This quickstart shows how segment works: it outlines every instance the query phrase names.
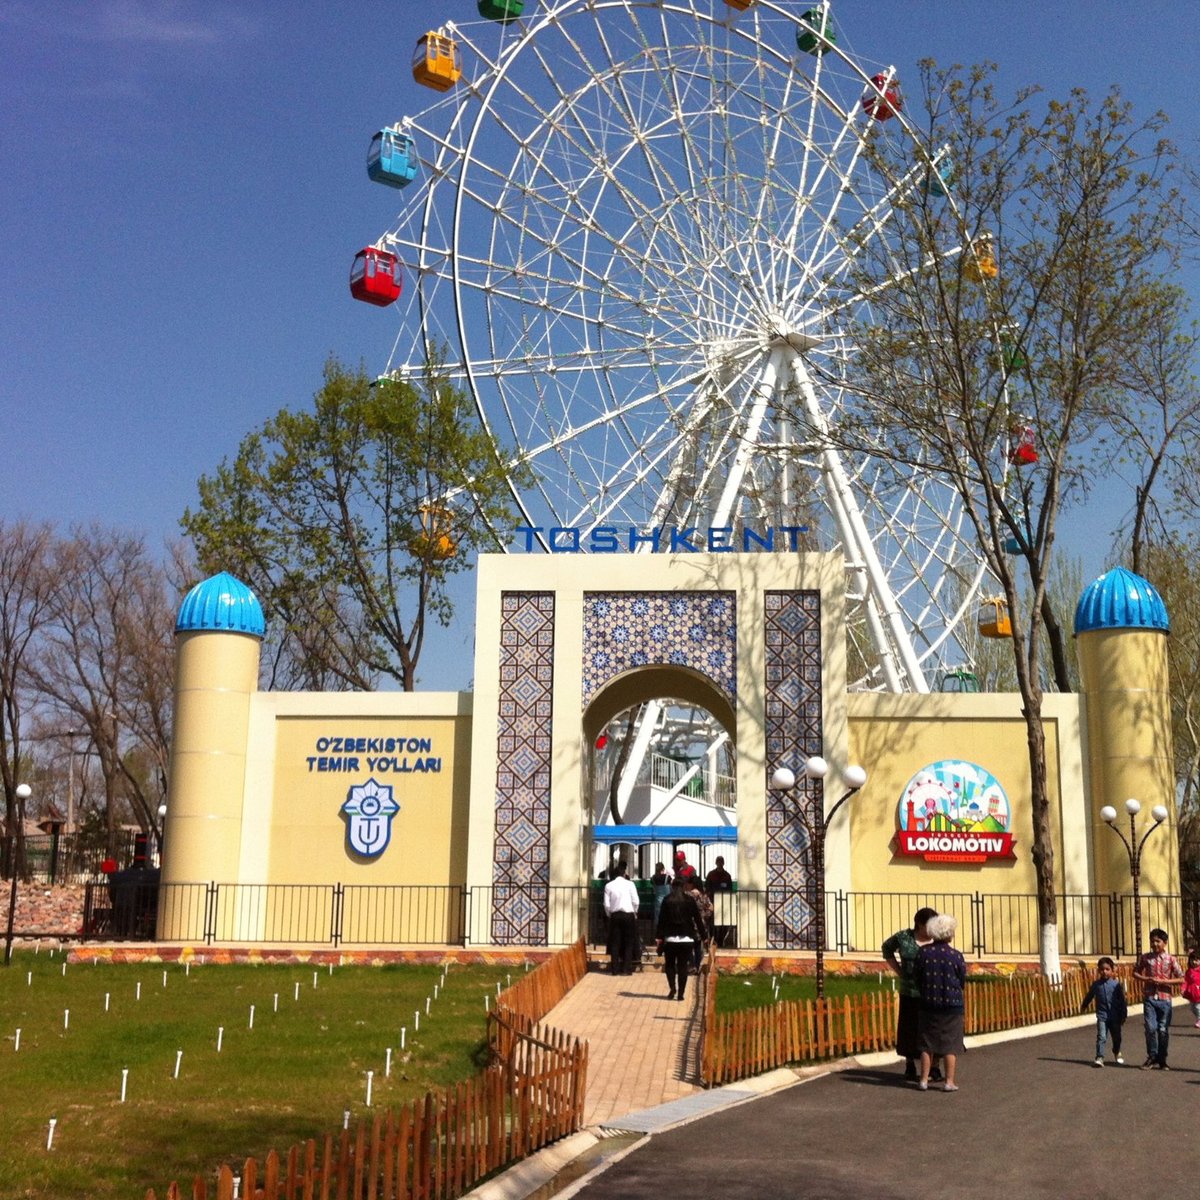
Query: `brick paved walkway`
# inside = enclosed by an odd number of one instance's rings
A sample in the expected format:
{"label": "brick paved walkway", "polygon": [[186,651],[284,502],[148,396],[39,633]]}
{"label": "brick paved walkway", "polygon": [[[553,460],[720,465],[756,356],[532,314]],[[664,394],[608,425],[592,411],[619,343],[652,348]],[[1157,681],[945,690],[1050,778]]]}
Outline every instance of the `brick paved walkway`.
{"label": "brick paved walkway", "polygon": [[617,977],[590,971],[545,1018],[547,1024],[589,1041],[588,1080],[584,1125],[617,1124],[618,1117],[698,1092],[699,991],[697,978],[689,979],[686,999],[682,1003],[666,1000],[667,983],[663,973],[649,969],[638,975]]}

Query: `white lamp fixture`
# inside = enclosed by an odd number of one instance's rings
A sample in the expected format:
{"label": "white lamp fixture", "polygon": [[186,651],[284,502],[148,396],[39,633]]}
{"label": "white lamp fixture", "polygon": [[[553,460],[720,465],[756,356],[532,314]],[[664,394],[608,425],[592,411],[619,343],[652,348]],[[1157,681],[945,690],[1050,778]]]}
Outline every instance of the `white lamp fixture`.
{"label": "white lamp fixture", "polygon": [[849,765],[843,773],[843,783],[848,790],[858,790],[865,786],[868,776],[867,771],[859,765]]}
{"label": "white lamp fixture", "polygon": [[770,784],[771,790],[780,791],[789,790],[795,786],[796,780],[795,773],[788,767],[779,767],[772,773]]}
{"label": "white lamp fixture", "polygon": [[803,768],[805,776],[811,779],[822,779],[827,775],[829,768],[827,761],[821,755],[814,755],[807,760]]}

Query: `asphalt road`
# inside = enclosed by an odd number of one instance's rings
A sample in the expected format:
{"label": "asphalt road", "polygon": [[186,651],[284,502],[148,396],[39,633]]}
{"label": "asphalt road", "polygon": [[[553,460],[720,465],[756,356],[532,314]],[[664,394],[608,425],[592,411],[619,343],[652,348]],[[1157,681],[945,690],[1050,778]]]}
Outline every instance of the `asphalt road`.
{"label": "asphalt road", "polygon": [[903,1065],[878,1069],[853,1068],[805,1083],[652,1137],[577,1193],[588,1198],[669,1196],[718,1197],[722,1200],[799,1197],[809,1200],[916,1200],[993,1198],[1076,1200],[1159,1195],[1200,1195],[1200,1039],[1186,1006],[1175,1006],[1169,1072],[1138,1070],[1145,1054],[1140,1013],[1132,1014],[1125,1028],[1126,1067],[1094,1068],[1094,1027],[978,1048],[960,1058],[958,1093],[922,1092],[903,1081]]}

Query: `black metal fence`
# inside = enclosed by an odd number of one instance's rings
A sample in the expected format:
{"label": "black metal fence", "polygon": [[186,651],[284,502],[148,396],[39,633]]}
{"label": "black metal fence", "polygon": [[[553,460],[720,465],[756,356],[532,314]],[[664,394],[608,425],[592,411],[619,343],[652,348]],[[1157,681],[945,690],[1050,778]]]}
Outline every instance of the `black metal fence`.
{"label": "black metal fence", "polygon": [[[485,945],[511,940],[511,927],[525,923],[527,944],[566,945],[583,935],[592,946],[603,946],[607,932],[600,891],[595,888],[529,886],[521,888],[438,886],[222,884],[217,882],[154,886],[138,881],[89,883],[85,895],[84,938],[158,940],[166,942],[349,946]],[[1036,955],[1040,947],[1036,896],[961,892],[896,893],[830,892],[826,896],[828,953],[875,952],[893,932],[910,925],[915,908],[928,906],[958,918],[957,947],[972,956]],[[784,949],[816,949],[796,895],[744,890],[717,894],[714,905],[714,935],[720,948],[760,952]],[[1063,957],[1129,956],[1135,953],[1133,897],[1117,893],[1058,896],[1059,947]],[[1195,944],[1200,935],[1200,901],[1195,897],[1141,896],[1143,929],[1163,925],[1177,948]],[[638,917],[643,942],[653,940],[653,901],[647,901]],[[799,932],[783,923],[801,918]]]}
{"label": "black metal fence", "polygon": [[[0,878],[10,880],[14,863],[20,880],[27,883],[57,885],[87,882],[100,876],[102,862],[109,857],[105,844],[93,835],[54,833],[27,835],[23,840],[23,859],[19,859],[14,839],[0,838]],[[138,835],[136,830],[118,830],[113,857],[119,869],[130,866],[135,859],[135,843]]]}

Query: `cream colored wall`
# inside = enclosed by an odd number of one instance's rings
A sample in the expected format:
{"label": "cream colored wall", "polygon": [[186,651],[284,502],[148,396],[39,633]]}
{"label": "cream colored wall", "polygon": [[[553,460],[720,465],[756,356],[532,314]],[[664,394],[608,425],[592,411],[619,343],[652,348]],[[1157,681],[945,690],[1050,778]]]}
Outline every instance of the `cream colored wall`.
{"label": "cream colored wall", "polygon": [[[467,874],[471,886],[489,886],[493,867],[501,595],[505,592],[556,592],[555,625],[550,884],[577,885],[586,877],[580,847],[590,820],[582,803],[585,746],[582,731],[583,604],[586,593],[598,591],[727,591],[737,593],[738,677],[737,722],[739,873],[743,888],[765,888],[765,796],[763,592],[773,590],[820,589],[823,594],[822,616],[825,657],[824,722],[826,755],[838,771],[848,761],[846,740],[844,613],[842,602],[844,564],[837,554],[692,554],[686,555],[481,555],[479,561],[476,613],[475,724],[472,736],[471,811]],[[839,820],[830,834],[831,886],[843,886],[848,874],[848,826]]]}
{"label": "cream colored wall", "polygon": [[1142,889],[1145,894],[1173,894],[1180,890],[1166,635],[1159,631],[1119,629],[1085,633],[1076,638],[1083,685],[1089,696],[1088,725],[1091,752],[1090,773],[1095,801],[1089,813],[1096,850],[1097,887],[1105,891],[1127,890],[1130,876],[1129,858],[1118,837],[1104,823],[1098,813],[1105,804],[1118,809],[1118,826],[1127,837],[1130,831],[1124,803],[1130,797],[1140,800],[1143,809],[1138,818],[1138,838],[1153,822],[1150,812],[1155,805],[1165,805],[1170,815],[1162,827],[1147,838],[1142,855]]}
{"label": "cream colored wall", "polygon": [[[979,892],[1036,893],[1036,880],[1030,854],[1033,836],[1030,803],[1030,777],[1025,726],[1019,694],[934,694],[926,695],[851,694],[848,698],[850,754],[870,772],[867,785],[848,804],[853,837],[852,890],[867,892]],[[1015,858],[978,865],[938,865],[893,853],[893,840],[898,826],[897,810],[905,785],[923,766],[948,758],[960,758],[988,769],[1004,788],[1012,808]],[[1057,694],[1044,696],[1044,721],[1057,888],[1065,893],[1084,894],[1093,890],[1088,793],[1082,745],[1083,707],[1079,696]]]}
{"label": "cream colored wall", "polygon": [[176,637],[174,715],[167,807],[168,830],[164,841],[163,882],[172,883],[238,878],[238,849],[241,839],[248,730],[248,711],[257,682],[260,643],[257,638],[245,634],[186,632]]}
{"label": "cream colored wall", "polygon": [[[247,804],[241,848],[242,882],[440,885],[464,883],[466,870],[466,836],[472,699],[469,693],[301,693],[267,692],[254,695],[250,713],[256,752],[250,760],[246,786]],[[341,809],[351,787],[371,780],[392,785],[400,809],[393,819],[390,843],[381,855],[366,861],[349,850]],[[318,738],[431,738],[432,752],[355,752],[341,757],[358,759],[357,770],[319,771]],[[440,759],[440,771],[402,773],[373,769],[367,759]]]}

